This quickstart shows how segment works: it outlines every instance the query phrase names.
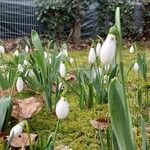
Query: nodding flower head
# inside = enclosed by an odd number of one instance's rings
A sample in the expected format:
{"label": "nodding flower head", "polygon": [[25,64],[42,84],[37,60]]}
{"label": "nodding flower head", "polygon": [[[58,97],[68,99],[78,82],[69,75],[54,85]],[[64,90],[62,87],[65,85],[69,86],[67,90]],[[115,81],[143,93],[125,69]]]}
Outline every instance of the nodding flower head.
{"label": "nodding flower head", "polygon": [[107,65],[111,65],[115,56],[116,52],[116,39],[115,35],[111,34],[108,34],[108,35],[101,48],[100,55],[100,59],[102,63],[102,64]]}

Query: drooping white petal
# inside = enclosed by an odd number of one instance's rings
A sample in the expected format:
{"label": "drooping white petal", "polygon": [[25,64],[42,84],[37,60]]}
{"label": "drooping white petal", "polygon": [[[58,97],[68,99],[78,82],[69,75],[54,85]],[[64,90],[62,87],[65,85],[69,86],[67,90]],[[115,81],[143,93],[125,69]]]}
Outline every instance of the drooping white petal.
{"label": "drooping white petal", "polygon": [[16,84],[16,88],[19,93],[23,90],[23,82],[22,77],[18,77]]}
{"label": "drooping white petal", "polygon": [[116,50],[116,42],[115,35],[111,34],[108,34],[108,35],[101,48],[100,55],[100,59],[102,63],[102,64],[107,65],[113,64],[112,63],[115,56]]}
{"label": "drooping white petal", "polygon": [[14,53],[14,55],[18,57],[19,55],[19,51],[17,49]]}
{"label": "drooping white petal", "polygon": [[132,45],[129,50],[130,53],[134,53],[134,46]]}
{"label": "drooping white petal", "polygon": [[25,47],[25,52],[28,53],[29,52],[29,48],[27,44]]}
{"label": "drooping white petal", "polygon": [[11,129],[10,133],[10,137],[13,137],[11,136],[15,137],[20,136],[18,135],[22,134],[23,129],[25,121],[22,121],[16,125]]}
{"label": "drooping white petal", "polygon": [[96,48],[96,56],[99,57],[100,56],[101,44],[99,43],[97,43]]}
{"label": "drooping white petal", "polygon": [[61,97],[61,98],[58,102],[56,106],[56,114],[59,120],[60,119],[64,119],[68,116],[69,112],[69,105],[67,101],[66,101],[64,97]]}
{"label": "drooping white petal", "polygon": [[136,73],[138,73],[139,69],[139,66],[137,62],[135,62],[133,68]]}
{"label": "drooping white petal", "polygon": [[18,71],[23,72],[23,68],[21,64],[18,64]]}
{"label": "drooping white petal", "polygon": [[75,61],[74,60],[71,56],[70,60],[69,60],[71,64]]}
{"label": "drooping white petal", "polygon": [[64,63],[62,61],[60,64],[59,70],[60,76],[64,78],[66,74],[66,68]]}
{"label": "drooping white petal", "polygon": [[0,53],[3,53],[1,54],[5,53],[5,50],[3,46],[0,46]]}
{"label": "drooping white petal", "polygon": [[89,52],[88,58],[88,62],[91,64],[95,62],[96,58],[96,56],[94,48],[91,48]]}

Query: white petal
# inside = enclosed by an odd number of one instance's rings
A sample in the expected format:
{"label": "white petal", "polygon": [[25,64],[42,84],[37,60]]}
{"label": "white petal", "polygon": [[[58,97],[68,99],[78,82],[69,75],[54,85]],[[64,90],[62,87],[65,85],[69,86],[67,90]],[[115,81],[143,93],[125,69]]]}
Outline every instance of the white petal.
{"label": "white petal", "polygon": [[12,128],[10,132],[10,136],[11,138],[13,134],[13,137],[16,137],[20,135],[21,134],[22,134],[24,123],[24,121],[23,121],[19,123]]}
{"label": "white petal", "polygon": [[96,56],[94,48],[91,48],[89,52],[88,61],[90,64],[94,63],[96,59]]}
{"label": "white petal", "polygon": [[19,51],[17,49],[14,53],[14,55],[18,57],[19,55]]}
{"label": "white petal", "polygon": [[0,46],[0,53],[5,53],[5,50],[3,46]]}
{"label": "white petal", "polygon": [[28,53],[29,52],[29,48],[27,44],[25,47],[25,52]]}
{"label": "white petal", "polygon": [[24,65],[27,65],[28,63],[28,61],[26,60],[24,60]]}
{"label": "white petal", "polygon": [[60,65],[59,72],[61,77],[65,77],[66,72],[66,68],[64,63],[62,61]]}
{"label": "white petal", "polygon": [[130,53],[134,53],[134,46],[132,45],[129,50]]}
{"label": "white petal", "polygon": [[133,68],[136,73],[138,73],[139,69],[139,66],[137,62],[135,62]]}
{"label": "white petal", "polygon": [[71,65],[74,61],[74,60],[71,56],[70,61]]}
{"label": "white petal", "polygon": [[44,51],[44,56],[46,60],[48,55],[47,53],[48,52]]}
{"label": "white petal", "polygon": [[18,71],[23,72],[23,68],[21,64],[18,64]]}
{"label": "white petal", "polygon": [[102,64],[107,65],[112,64],[113,60],[115,56],[116,50],[116,43],[115,36],[112,34],[108,34],[108,35],[102,46],[100,53],[100,59],[102,63]]}
{"label": "white petal", "polygon": [[69,106],[68,102],[63,98],[65,97],[61,97],[61,98],[58,102],[56,106],[56,114],[59,120],[60,119],[64,119],[68,116],[69,112]]}
{"label": "white petal", "polygon": [[99,43],[97,43],[96,50],[96,56],[99,57],[100,56],[101,44]]}
{"label": "white petal", "polygon": [[17,91],[20,93],[23,89],[23,82],[22,77],[18,77],[16,85]]}

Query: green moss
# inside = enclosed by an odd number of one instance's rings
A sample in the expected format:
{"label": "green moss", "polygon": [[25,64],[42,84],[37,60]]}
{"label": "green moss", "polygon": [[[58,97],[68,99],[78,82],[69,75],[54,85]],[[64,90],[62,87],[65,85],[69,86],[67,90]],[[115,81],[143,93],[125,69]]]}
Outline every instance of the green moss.
{"label": "green moss", "polygon": [[[95,150],[100,149],[100,145],[98,141],[96,129],[90,124],[90,120],[93,119],[97,119],[107,117],[109,116],[107,104],[95,104],[93,108],[80,110],[79,106],[78,105],[78,98],[75,94],[71,93],[67,94],[67,99],[69,103],[70,107],[70,111],[69,115],[67,119],[61,121],[59,130],[56,142],[56,145],[67,145],[74,150]],[[45,108],[43,108],[41,112],[40,112],[35,116],[30,119],[28,119],[30,125],[31,131],[31,132],[39,134],[41,138],[47,138],[49,135],[54,133],[55,131],[56,122],[57,120],[55,115],[51,115],[47,112]],[[129,73],[127,79],[126,77],[127,92],[127,96],[129,100],[133,122],[134,128],[135,126],[138,130],[140,128],[139,119],[139,114],[138,110],[133,106],[137,105],[136,98],[136,90],[138,85],[145,84],[149,84],[150,86],[150,80],[146,83],[141,80],[135,72],[134,74],[133,68]],[[69,52],[70,56],[77,60],[75,61],[79,64],[87,64],[88,62],[88,51],[72,51],[74,52]],[[127,71],[130,66],[134,63],[135,59],[135,54],[129,54],[128,50],[126,48],[124,51],[124,57],[125,71]],[[137,139],[140,146],[141,142],[139,136]],[[150,120],[146,120],[146,124],[148,124]],[[148,57],[150,57],[150,54],[148,54]],[[145,102],[149,104],[150,104],[150,102]],[[149,115],[145,113],[147,116]],[[148,109],[148,107],[145,108]]]}

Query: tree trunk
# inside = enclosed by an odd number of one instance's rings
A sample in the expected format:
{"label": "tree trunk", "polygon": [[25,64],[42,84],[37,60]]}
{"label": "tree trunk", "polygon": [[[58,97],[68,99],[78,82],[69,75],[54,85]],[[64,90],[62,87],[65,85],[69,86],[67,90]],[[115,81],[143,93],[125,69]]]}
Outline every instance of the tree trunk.
{"label": "tree trunk", "polygon": [[78,0],[77,3],[77,5],[75,15],[75,20],[71,28],[71,31],[68,38],[68,42],[72,42],[75,46],[79,43],[81,35],[81,25],[80,10],[80,0]]}

